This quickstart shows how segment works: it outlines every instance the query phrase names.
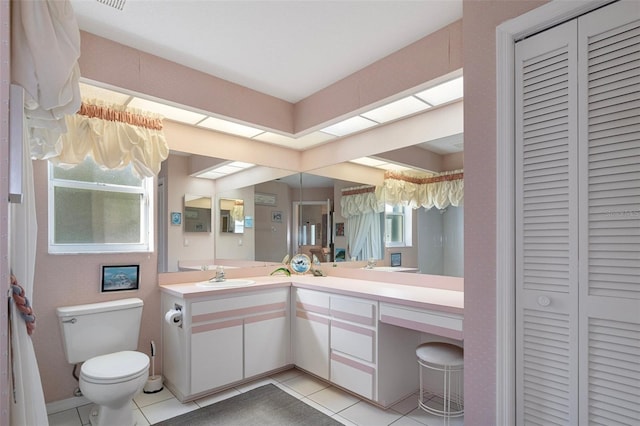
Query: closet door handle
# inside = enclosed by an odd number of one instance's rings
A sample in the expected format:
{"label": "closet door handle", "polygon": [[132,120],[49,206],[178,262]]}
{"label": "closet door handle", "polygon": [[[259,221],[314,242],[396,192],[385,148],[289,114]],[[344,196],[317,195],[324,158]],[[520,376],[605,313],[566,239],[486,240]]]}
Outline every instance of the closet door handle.
{"label": "closet door handle", "polygon": [[540,306],[544,307],[548,307],[551,303],[551,299],[549,297],[545,296],[540,296],[537,298],[537,302]]}

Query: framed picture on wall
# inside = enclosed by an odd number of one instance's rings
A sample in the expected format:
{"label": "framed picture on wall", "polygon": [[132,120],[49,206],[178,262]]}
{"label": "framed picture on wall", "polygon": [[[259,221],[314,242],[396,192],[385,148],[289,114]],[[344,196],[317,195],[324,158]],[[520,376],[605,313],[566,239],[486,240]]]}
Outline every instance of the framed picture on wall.
{"label": "framed picture on wall", "polygon": [[181,216],[182,216],[180,212],[171,212],[171,224],[174,225],[181,225]]}
{"label": "framed picture on wall", "polygon": [[139,287],[139,265],[103,265],[101,268],[101,292],[107,292],[137,290]]}
{"label": "framed picture on wall", "polygon": [[272,222],[281,223],[282,223],[283,215],[284,214],[280,211],[272,211]]}
{"label": "framed picture on wall", "polygon": [[390,266],[395,267],[397,267],[401,266],[401,253],[390,253]]}
{"label": "framed picture on wall", "polygon": [[335,225],[335,235],[338,236],[344,236],[344,223],[342,222],[337,222]]}

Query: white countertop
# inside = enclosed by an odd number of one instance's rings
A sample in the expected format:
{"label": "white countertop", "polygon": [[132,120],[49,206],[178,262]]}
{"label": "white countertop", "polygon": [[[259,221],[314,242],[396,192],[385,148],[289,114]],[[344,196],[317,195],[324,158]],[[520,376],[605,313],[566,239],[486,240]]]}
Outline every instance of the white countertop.
{"label": "white countertop", "polygon": [[254,290],[292,286],[347,295],[396,304],[453,313],[462,315],[464,306],[464,293],[460,291],[420,286],[378,282],[361,279],[345,278],[332,276],[322,277],[316,277],[309,275],[298,276],[294,275],[290,277],[279,275],[281,276],[258,276],[245,278],[255,281],[256,283],[240,287],[225,288],[205,287],[197,286],[195,282],[175,284],[168,284],[160,285],[161,291],[186,299],[206,297],[227,294],[235,294]]}

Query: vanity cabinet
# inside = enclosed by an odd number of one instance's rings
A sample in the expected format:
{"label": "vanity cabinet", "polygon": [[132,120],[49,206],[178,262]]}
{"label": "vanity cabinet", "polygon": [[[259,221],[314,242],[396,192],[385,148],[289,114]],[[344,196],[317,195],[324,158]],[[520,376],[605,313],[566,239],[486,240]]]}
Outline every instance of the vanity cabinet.
{"label": "vanity cabinet", "polygon": [[325,380],[329,380],[329,311],[330,301],[329,294],[321,292],[292,287],[295,303],[293,344],[294,362],[297,366]]}
{"label": "vanity cabinet", "polygon": [[182,402],[219,388],[284,367],[291,364],[289,305],[289,287],[191,299],[184,299],[163,293],[163,310],[179,307],[182,311],[183,322],[180,327],[163,323],[163,370],[168,387],[175,392]]}
{"label": "vanity cabinet", "polygon": [[295,365],[344,389],[387,407],[418,390],[418,374],[415,348],[420,342],[420,332],[393,326],[379,322],[378,302],[373,300],[293,287],[295,306],[293,344]]}

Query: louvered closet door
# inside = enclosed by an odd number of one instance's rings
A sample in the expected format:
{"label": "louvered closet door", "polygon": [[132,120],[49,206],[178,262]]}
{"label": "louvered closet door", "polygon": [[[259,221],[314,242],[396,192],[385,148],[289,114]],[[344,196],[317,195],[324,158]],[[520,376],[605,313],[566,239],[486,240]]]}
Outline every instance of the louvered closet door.
{"label": "louvered closet door", "polygon": [[640,2],[632,1],[613,5],[580,18],[578,26],[579,56],[579,89],[580,121],[579,146],[580,182],[580,315],[580,424],[638,425],[640,421]]}
{"label": "louvered closet door", "polygon": [[570,22],[518,43],[516,47],[516,118],[516,176],[516,330],[517,424],[560,425],[577,424],[578,344],[577,307],[578,303],[577,236],[577,120],[576,22]]}
{"label": "louvered closet door", "polygon": [[615,3],[517,43],[516,48],[516,227],[516,320],[517,424],[548,425],[639,425],[640,417],[640,2],[634,0]]}

